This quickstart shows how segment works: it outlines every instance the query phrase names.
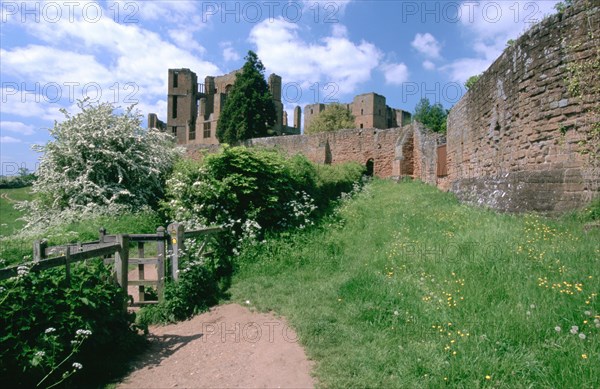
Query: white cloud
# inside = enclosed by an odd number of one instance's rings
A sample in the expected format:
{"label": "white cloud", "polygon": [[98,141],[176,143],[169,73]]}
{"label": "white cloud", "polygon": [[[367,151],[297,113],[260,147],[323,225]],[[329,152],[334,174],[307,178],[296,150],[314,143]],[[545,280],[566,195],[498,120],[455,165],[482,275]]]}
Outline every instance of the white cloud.
{"label": "white cloud", "polygon": [[[249,39],[257,48],[256,52],[268,70],[282,76],[285,82],[299,82],[305,89],[314,82],[335,83],[339,88],[339,92],[344,93],[355,92],[359,84],[370,79],[372,70],[378,66],[381,56],[380,51],[371,43],[363,41],[357,44],[342,36],[327,36],[316,42],[306,42],[299,35],[299,26],[279,18],[270,22],[266,20],[258,24],[251,30]],[[342,31],[339,26],[336,30],[338,34]]]}
{"label": "white cloud", "polygon": [[[338,20],[338,16],[340,16],[344,14],[347,7],[352,0],[302,0],[306,9],[305,12],[309,12],[314,18],[317,14],[320,18],[319,22],[331,22],[334,20]],[[317,4],[318,6],[318,12],[317,9]]]}
{"label": "white cloud", "polygon": [[223,49],[223,53],[222,54],[225,61],[227,62],[240,60],[242,58],[241,57],[235,50],[232,46],[232,42],[227,41],[225,42],[221,42],[220,45]]}
{"label": "white cloud", "polygon": [[165,1],[141,1],[123,0],[119,1],[110,1],[105,11],[115,20],[126,23],[142,20],[155,21],[167,21],[176,23],[189,22],[189,15],[198,14],[200,12],[197,7],[198,2],[187,0]]}
{"label": "white cloud", "polygon": [[33,125],[28,125],[21,122],[7,121],[0,121],[0,132],[5,131],[13,132],[18,133],[22,135],[33,135],[35,132]]}
{"label": "white cloud", "polygon": [[436,65],[432,62],[428,60],[425,60],[422,65],[424,69],[429,70],[434,70],[436,69]]}
{"label": "white cloud", "polygon": [[91,82],[106,83],[111,80],[111,73],[90,54],[82,54],[50,47],[38,45],[30,45],[23,47],[18,47],[11,50],[0,49],[0,55],[3,59],[2,63],[5,74],[11,74],[23,79],[30,80],[32,85],[26,88],[31,89],[36,88],[40,90],[51,88],[51,83],[56,83],[62,88],[67,87],[73,82],[77,82],[83,85]]}
{"label": "white cloud", "polygon": [[417,33],[414,39],[411,43],[412,47],[425,56],[431,58],[439,58],[440,54],[441,47],[439,43],[433,35],[429,33],[421,34],[422,33]]}
{"label": "white cloud", "polygon": [[23,142],[19,139],[13,137],[7,136],[0,136],[0,143],[20,143]]}
{"label": "white cloud", "polygon": [[[169,42],[156,33],[143,28],[138,23],[124,24],[116,23],[108,12],[99,20],[93,24],[81,17],[70,22],[68,18],[63,18],[56,23],[44,21],[22,25],[27,33],[43,41],[46,45],[33,44],[1,50],[3,75],[8,75],[27,82],[44,84],[57,83],[63,87],[63,93],[69,90],[63,84],[76,82],[75,95],[70,102],[83,97],[82,88],[89,83],[100,86],[102,100],[128,105],[132,102],[139,102],[141,107],[155,104],[158,99],[164,100],[167,88],[167,69],[172,68],[190,68],[202,78],[207,75],[220,74],[220,69],[214,64],[200,58],[204,48],[194,43],[192,33],[198,28],[192,27],[178,31],[172,30],[168,33],[176,44]],[[55,116],[53,111],[58,111],[57,104],[43,105],[44,101],[36,100],[39,104],[24,102],[22,98],[14,100],[9,108],[3,105],[3,111],[23,116]],[[172,5],[179,12],[185,12],[190,5]],[[31,112],[25,106],[34,108]]]}
{"label": "white cloud", "polygon": [[172,29],[168,31],[169,35],[173,40],[179,48],[186,50],[193,50],[202,55],[206,53],[206,49],[198,43],[196,41],[193,35],[194,31],[190,29]]}
{"label": "white cloud", "polygon": [[347,27],[341,24],[333,24],[332,29],[332,36],[338,38],[347,38],[348,34],[348,30]]}
{"label": "white cloud", "polygon": [[439,69],[448,73],[449,73],[450,79],[455,82],[463,83],[470,77],[481,73],[489,67],[490,63],[489,59],[467,58],[461,58],[441,67]]}
{"label": "white cloud", "polygon": [[409,74],[407,66],[403,62],[398,64],[385,64],[381,66],[387,84],[399,85],[407,81]]}
{"label": "white cloud", "polygon": [[461,4],[460,14],[463,16],[460,21],[465,39],[465,45],[470,46],[474,53],[474,57],[466,57],[460,58],[440,68],[448,73],[452,81],[465,82],[469,77],[484,71],[499,57],[505,48],[508,40],[515,39],[532,25],[542,20],[543,17],[554,12],[554,6],[559,0],[552,0],[535,2],[527,1],[519,1],[503,2],[486,0],[479,2],[465,2]]}

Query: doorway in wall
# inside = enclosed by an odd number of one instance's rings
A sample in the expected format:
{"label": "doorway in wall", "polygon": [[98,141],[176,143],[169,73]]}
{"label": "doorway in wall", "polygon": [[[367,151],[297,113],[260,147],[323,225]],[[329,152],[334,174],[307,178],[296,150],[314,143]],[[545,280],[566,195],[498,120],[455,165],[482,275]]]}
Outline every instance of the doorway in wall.
{"label": "doorway in wall", "polygon": [[366,163],[366,175],[370,177],[372,177],[374,173],[374,161],[371,157]]}

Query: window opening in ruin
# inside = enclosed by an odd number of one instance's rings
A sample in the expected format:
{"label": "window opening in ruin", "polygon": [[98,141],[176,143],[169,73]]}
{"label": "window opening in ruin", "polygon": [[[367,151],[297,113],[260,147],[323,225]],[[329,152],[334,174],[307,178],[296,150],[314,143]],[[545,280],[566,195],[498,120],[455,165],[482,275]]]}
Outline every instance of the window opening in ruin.
{"label": "window opening in ruin", "polygon": [[211,134],[211,123],[209,122],[205,123],[204,122],[203,133],[203,138],[210,138]]}
{"label": "window opening in ruin", "polygon": [[361,113],[359,114],[363,115],[363,109],[361,107]]}
{"label": "window opening in ruin", "polygon": [[172,105],[172,118],[177,118],[177,96],[173,96],[172,99],[173,104]]}
{"label": "window opening in ruin", "polygon": [[173,74],[173,87],[176,88],[178,87],[178,74],[179,73],[175,72]]}
{"label": "window opening in ruin", "polygon": [[363,128],[363,124],[361,122],[360,126],[361,130]]}
{"label": "window opening in ruin", "polygon": [[196,131],[190,131],[189,134],[189,140],[194,140],[196,139],[195,132]]}
{"label": "window opening in ruin", "polygon": [[177,134],[177,128],[176,126],[172,126],[171,131],[172,135],[176,136]]}
{"label": "window opening in ruin", "polygon": [[368,160],[366,164],[366,172],[365,174],[370,177],[372,177],[374,173],[374,161],[372,158]]}

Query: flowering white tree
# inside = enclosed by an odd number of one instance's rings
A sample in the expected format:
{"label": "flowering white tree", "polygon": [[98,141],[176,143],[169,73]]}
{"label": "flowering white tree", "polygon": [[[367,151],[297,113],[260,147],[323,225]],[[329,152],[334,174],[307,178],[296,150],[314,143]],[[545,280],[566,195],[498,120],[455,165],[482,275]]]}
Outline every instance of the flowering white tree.
{"label": "flowering white tree", "polygon": [[121,113],[115,113],[115,107],[110,103],[91,104],[85,100],[77,103],[82,112],[72,115],[63,109],[67,120],[56,124],[49,132],[54,139],[44,145],[34,145],[34,150],[43,153],[32,190],[36,199],[23,205],[28,211],[26,228],[49,223],[58,218],[64,221],[90,214],[131,210],[156,205],[163,195],[163,184],[174,163],[181,151],[174,146],[171,135],[155,130],[141,128],[141,114],[131,106]]}

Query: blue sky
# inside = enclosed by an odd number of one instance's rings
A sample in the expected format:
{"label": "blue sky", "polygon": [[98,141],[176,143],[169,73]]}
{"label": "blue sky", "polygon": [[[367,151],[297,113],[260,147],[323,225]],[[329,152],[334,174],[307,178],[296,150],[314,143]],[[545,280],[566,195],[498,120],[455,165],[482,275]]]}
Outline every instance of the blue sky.
{"label": "blue sky", "polygon": [[19,166],[34,170],[39,155],[31,150],[32,144],[42,144],[50,140],[48,129],[63,118],[60,107],[77,113],[76,100],[88,97],[93,101],[110,101],[122,107],[135,103],[145,118],[150,111],[166,118],[167,68],[191,68],[202,81],[205,76],[224,74],[241,67],[248,49],[255,51],[266,67],[266,75],[273,72],[283,76],[283,101],[290,118],[294,106],[320,102],[350,102],[356,94],[375,92],[386,96],[388,105],[412,112],[419,99],[424,96],[449,108],[464,94],[463,83],[468,77],[482,72],[500,55],[509,39],[515,39],[531,25],[552,12],[556,1],[360,1],[273,0],[269,1],[49,1],[40,2],[1,1],[0,64],[1,87],[0,130],[0,174],[13,174]]}

